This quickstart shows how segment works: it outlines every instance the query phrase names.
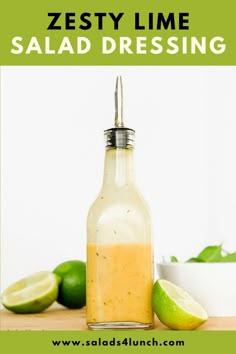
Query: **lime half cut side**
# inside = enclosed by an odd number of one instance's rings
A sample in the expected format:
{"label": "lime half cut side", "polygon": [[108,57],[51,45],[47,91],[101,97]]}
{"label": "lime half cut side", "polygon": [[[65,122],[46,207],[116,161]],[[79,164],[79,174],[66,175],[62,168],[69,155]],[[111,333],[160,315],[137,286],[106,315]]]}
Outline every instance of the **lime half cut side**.
{"label": "lime half cut side", "polygon": [[14,312],[19,313],[25,314],[30,313],[37,313],[42,311],[48,307],[57,299],[58,293],[58,289],[60,281],[59,277],[53,273],[46,271],[35,273],[16,282],[10,286],[3,292],[2,297],[2,303],[5,308]]}
{"label": "lime half cut side", "polygon": [[153,309],[161,322],[171,329],[188,330],[194,329],[198,327],[208,320],[208,315],[204,308],[197,302],[185,291],[179,287],[172,283],[163,279],[159,279],[161,280],[156,281],[153,288],[152,299],[152,303]]}

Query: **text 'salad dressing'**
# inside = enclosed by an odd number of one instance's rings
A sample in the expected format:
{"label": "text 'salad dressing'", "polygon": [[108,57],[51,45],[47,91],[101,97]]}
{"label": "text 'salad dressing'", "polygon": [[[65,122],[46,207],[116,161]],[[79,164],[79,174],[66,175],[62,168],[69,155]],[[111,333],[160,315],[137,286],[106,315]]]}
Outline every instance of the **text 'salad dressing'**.
{"label": "text 'salad dressing'", "polygon": [[118,76],[116,84],[115,102],[116,106],[115,127],[105,131],[106,149],[103,185],[100,193],[90,209],[87,221],[87,324],[92,329],[115,328],[153,328],[153,315],[151,305],[151,296],[153,281],[153,267],[150,217],[145,203],[136,188],[134,178],[133,153],[135,132],[131,129],[124,127],[122,113],[122,80]]}

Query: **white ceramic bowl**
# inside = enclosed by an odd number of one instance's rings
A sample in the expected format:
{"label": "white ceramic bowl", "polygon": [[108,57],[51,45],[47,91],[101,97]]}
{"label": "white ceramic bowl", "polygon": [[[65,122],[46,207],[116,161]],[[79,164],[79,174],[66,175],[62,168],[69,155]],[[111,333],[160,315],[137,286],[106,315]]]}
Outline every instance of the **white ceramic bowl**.
{"label": "white ceramic bowl", "polygon": [[236,316],[236,263],[157,263],[158,278],[168,280],[187,291],[193,298],[203,306],[211,317],[227,317]]}

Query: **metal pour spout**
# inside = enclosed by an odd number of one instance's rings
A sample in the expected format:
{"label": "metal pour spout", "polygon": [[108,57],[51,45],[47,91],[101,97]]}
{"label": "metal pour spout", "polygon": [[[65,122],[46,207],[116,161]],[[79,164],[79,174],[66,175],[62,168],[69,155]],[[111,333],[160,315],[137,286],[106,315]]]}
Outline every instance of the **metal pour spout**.
{"label": "metal pour spout", "polygon": [[121,76],[117,76],[116,82],[115,97],[115,127],[118,128],[122,128],[124,127],[123,116],[123,91],[122,78]]}
{"label": "metal pour spout", "polygon": [[104,131],[105,139],[106,149],[122,148],[123,149],[130,149],[134,148],[134,144],[135,132],[133,129],[128,128],[124,126],[123,117],[123,93],[122,80],[121,76],[117,76],[116,80],[115,97],[115,127],[108,129]]}

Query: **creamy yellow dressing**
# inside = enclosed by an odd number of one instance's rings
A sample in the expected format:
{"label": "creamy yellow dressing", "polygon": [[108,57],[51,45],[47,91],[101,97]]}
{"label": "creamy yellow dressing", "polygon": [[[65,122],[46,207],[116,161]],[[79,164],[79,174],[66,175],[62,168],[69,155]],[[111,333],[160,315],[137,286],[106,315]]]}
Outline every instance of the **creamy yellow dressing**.
{"label": "creamy yellow dressing", "polygon": [[153,281],[152,256],[152,248],[150,243],[123,243],[119,244],[113,243],[109,244],[95,243],[88,243],[87,248],[87,323],[110,322],[124,322],[153,323],[153,315],[151,305],[151,296]]}

